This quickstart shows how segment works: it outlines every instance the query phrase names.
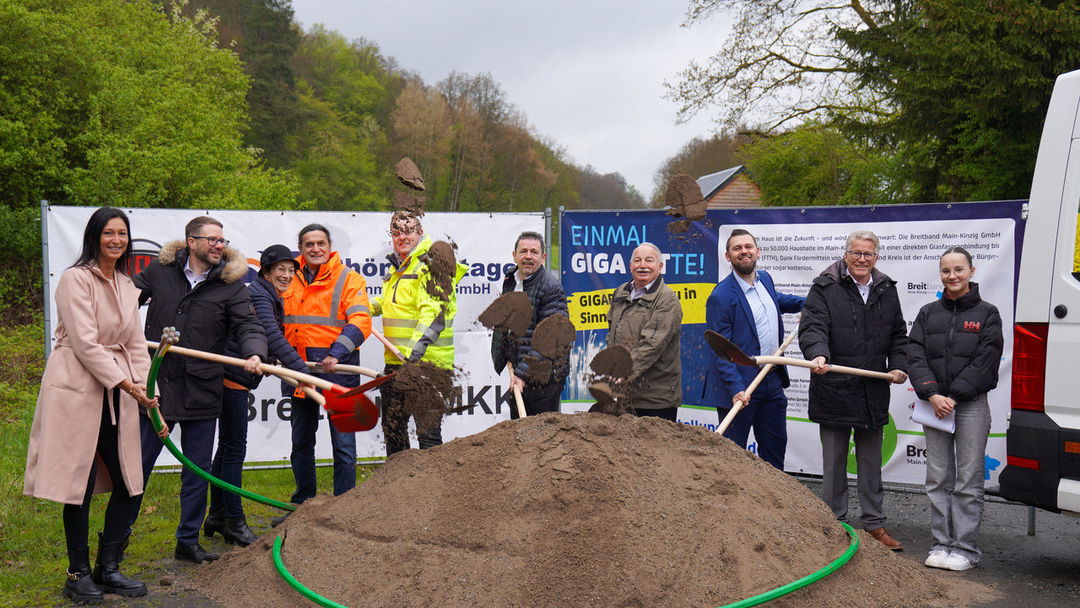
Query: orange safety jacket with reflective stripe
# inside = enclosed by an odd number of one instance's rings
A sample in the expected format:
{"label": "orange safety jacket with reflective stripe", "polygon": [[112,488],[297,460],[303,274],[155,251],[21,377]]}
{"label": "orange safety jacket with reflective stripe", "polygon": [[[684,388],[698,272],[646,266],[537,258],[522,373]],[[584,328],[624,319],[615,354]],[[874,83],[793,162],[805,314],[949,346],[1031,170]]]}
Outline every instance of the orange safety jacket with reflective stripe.
{"label": "orange safety jacket with reflective stripe", "polygon": [[285,337],[301,357],[309,361],[307,349],[320,349],[318,360],[328,354],[342,360],[357,349],[370,334],[372,326],[369,302],[364,278],[343,264],[337,251],[332,252],[328,261],[320,267],[317,276],[308,284],[304,274],[306,263],[302,256],[296,258],[301,266],[283,297]]}

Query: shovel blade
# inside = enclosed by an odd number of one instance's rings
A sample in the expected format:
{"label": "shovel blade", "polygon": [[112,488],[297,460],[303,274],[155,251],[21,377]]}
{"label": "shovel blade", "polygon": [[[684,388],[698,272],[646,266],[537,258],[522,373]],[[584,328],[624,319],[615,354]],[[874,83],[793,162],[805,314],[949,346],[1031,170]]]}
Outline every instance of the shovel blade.
{"label": "shovel blade", "polygon": [[740,365],[756,367],[757,363],[755,359],[747,355],[732,342],[719,334],[711,330],[707,330],[704,335],[706,341],[715,354],[726,361]]}
{"label": "shovel blade", "polygon": [[378,422],[379,416],[379,411],[376,405],[362,392],[356,393],[357,389],[349,389],[339,386],[323,392],[326,401],[325,408],[335,429],[341,432],[361,432],[373,429]]}

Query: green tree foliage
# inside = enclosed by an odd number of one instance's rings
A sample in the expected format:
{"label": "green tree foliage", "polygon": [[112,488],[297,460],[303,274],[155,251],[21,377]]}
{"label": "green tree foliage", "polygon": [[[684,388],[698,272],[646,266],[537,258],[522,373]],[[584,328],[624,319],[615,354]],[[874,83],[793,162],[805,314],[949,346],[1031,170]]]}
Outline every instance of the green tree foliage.
{"label": "green tree foliage", "polygon": [[171,18],[147,1],[99,0],[0,0],[0,137],[0,193],[6,205],[18,207],[36,206],[41,199],[79,204],[133,206],[295,208],[297,190],[285,175],[260,169],[255,156],[241,145],[241,134],[247,119],[244,97],[248,83],[234,54],[217,48],[206,20],[187,20],[174,11]]}
{"label": "green tree foliage", "polygon": [[339,34],[317,25],[304,34],[291,64],[297,79],[300,124],[289,138],[290,155],[293,159],[292,169],[300,180],[303,195],[316,201],[317,208],[332,210],[369,210],[387,208],[387,186],[392,165],[385,162],[381,154],[386,144],[385,126],[378,121],[379,113],[386,105],[386,76],[376,49],[363,41],[351,43]]}
{"label": "green tree foliage", "polygon": [[290,161],[285,141],[298,121],[298,102],[294,76],[290,62],[298,47],[301,33],[293,22],[293,12],[290,0],[191,0],[184,13],[193,16],[202,10],[216,18],[217,37],[220,47],[236,51],[251,82],[247,95],[250,123],[245,133],[245,143],[259,150],[261,158],[271,167],[287,167]]}
{"label": "green tree foliage", "polygon": [[681,104],[681,116],[687,117],[706,108],[719,107],[721,123],[729,126],[753,120],[759,132],[774,133],[807,120],[833,125],[875,157],[894,156],[877,181],[891,186],[876,192],[887,200],[918,202],[1026,197],[1042,122],[1055,75],[1080,67],[1080,9],[1076,2],[1043,0],[858,0],[836,3],[825,0],[691,0],[686,24],[698,23],[719,12],[733,16],[733,28],[721,51],[702,64],[692,63],[677,84],[668,85],[670,96]]}
{"label": "green tree foliage", "polygon": [[748,160],[747,167],[754,181],[762,189],[762,199],[765,204],[794,206],[823,205],[881,204],[906,200],[907,193],[893,190],[904,181],[890,178],[898,171],[894,160],[849,137],[831,125],[808,124],[775,136],[761,136],[739,150]]}

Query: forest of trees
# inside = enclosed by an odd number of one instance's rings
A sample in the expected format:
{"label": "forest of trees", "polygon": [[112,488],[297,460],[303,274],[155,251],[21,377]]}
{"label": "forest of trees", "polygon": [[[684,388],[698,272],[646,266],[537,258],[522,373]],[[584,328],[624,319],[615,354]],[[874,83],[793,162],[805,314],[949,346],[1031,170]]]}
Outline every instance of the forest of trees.
{"label": "forest of trees", "polygon": [[404,155],[414,159],[428,183],[427,207],[435,211],[534,211],[550,207],[621,208],[645,206],[642,197],[617,173],[603,175],[570,162],[557,143],[540,137],[490,74],[451,73],[445,80],[429,84],[382,53],[374,40],[351,40],[318,24],[304,32],[295,22],[290,0],[0,0],[0,152],[0,193],[6,210],[36,207],[41,199],[63,204],[219,208],[377,210],[390,208],[394,185],[393,166]]}

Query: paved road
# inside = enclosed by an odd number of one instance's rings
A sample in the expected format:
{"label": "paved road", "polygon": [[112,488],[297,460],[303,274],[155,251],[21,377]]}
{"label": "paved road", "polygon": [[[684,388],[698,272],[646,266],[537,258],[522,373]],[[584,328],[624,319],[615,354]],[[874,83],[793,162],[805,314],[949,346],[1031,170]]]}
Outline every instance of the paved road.
{"label": "paved road", "polygon": [[[1040,510],[1035,510],[1035,536],[1028,536],[1028,507],[992,499],[986,506],[979,541],[984,555],[978,568],[957,575],[997,587],[1005,595],[1001,600],[979,604],[977,608],[1080,608],[1080,519]],[[906,545],[900,555],[922,563],[931,545],[928,499],[922,493],[889,490],[884,506],[889,519],[886,527],[890,533]],[[854,488],[850,489],[852,503],[849,515],[857,523],[858,505]],[[808,488],[820,495],[821,483],[803,479]]]}

